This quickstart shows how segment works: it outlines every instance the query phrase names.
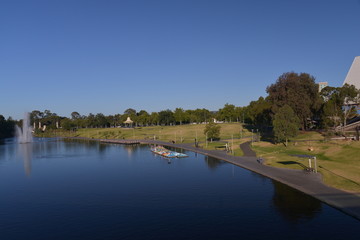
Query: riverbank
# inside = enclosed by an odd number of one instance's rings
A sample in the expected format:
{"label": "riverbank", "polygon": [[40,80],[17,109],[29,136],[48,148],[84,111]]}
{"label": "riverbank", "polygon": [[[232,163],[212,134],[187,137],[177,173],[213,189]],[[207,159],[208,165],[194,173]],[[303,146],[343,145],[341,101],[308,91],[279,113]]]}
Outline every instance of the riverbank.
{"label": "riverbank", "polygon": [[280,182],[307,194],[359,220],[360,220],[360,196],[356,194],[350,193],[337,189],[328,186],[323,183],[321,174],[317,173],[310,173],[300,170],[288,169],[271,167],[258,162],[256,157],[252,156],[245,156],[241,157],[228,155],[225,151],[215,150],[208,150],[194,147],[192,144],[186,143],[175,143],[152,140],[139,140],[140,144],[156,144],[166,146],[179,148],[219,159],[254,172],[269,178]]}

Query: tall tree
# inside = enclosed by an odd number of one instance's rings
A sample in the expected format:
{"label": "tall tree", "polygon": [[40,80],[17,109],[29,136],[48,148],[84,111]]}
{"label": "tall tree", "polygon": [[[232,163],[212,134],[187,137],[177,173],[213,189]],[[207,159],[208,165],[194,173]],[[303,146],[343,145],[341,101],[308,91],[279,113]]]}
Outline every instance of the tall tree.
{"label": "tall tree", "polygon": [[324,102],[322,106],[321,113],[321,118],[323,127],[334,127],[339,126],[342,122],[345,127],[347,120],[348,120],[356,115],[356,105],[360,104],[359,94],[360,96],[360,91],[358,90],[352,85],[345,84],[344,86],[340,87],[326,87],[322,90],[320,94],[322,97]]}
{"label": "tall tree", "polygon": [[327,86],[320,92],[321,97],[322,97],[324,102],[322,105],[320,115],[321,122],[321,126],[326,129],[330,127],[335,127],[340,125],[341,124],[341,120],[343,117],[343,113],[342,108],[344,101],[345,100],[341,97],[340,88],[333,87]]}
{"label": "tall tree", "polygon": [[150,120],[150,124],[155,125],[159,125],[159,113],[155,112],[152,112],[150,115],[149,122]]}
{"label": "tall tree", "polygon": [[129,108],[125,110],[124,113],[125,114],[127,114],[131,116],[131,115],[135,115],[137,113],[135,109]]}
{"label": "tall tree", "polygon": [[344,109],[343,125],[346,126],[347,120],[353,117],[357,114],[357,110],[356,106],[360,104],[360,91],[356,89],[354,85],[350,85],[346,84],[341,88],[341,94],[344,99],[344,104],[343,111]]}
{"label": "tall tree", "polygon": [[243,122],[244,114],[244,107],[235,107],[235,117],[237,122]]}
{"label": "tall tree", "polygon": [[185,115],[186,117],[185,111],[181,108],[176,108],[174,112],[174,115],[175,121],[181,125],[182,125],[182,124],[185,120]]}
{"label": "tall tree", "polygon": [[271,104],[268,100],[263,98],[264,97],[258,97],[260,98],[256,101],[251,101],[249,105],[247,107],[247,112],[246,116],[247,116],[249,122],[255,125],[260,126],[267,126],[271,124],[271,119],[270,115],[271,111]]}
{"label": "tall tree", "polygon": [[81,115],[77,112],[75,111],[71,113],[71,117],[73,121],[74,120],[81,118]]}
{"label": "tall tree", "polygon": [[307,73],[300,73],[288,72],[283,74],[277,79],[276,83],[269,86],[266,90],[269,95],[268,97],[270,102],[272,103],[272,113],[275,114],[282,107],[286,105],[290,106],[301,121],[302,127],[304,130],[307,127],[308,119],[312,119],[315,113],[319,110],[321,105],[321,101],[320,96],[318,92],[318,86],[315,82],[315,78]]}
{"label": "tall tree", "polygon": [[139,124],[139,125],[144,126],[149,124],[149,120],[150,116],[147,112],[148,111],[142,110],[137,114],[137,120]]}
{"label": "tall tree", "polygon": [[170,125],[171,124],[175,122],[175,120],[173,112],[171,110],[167,109],[167,110],[160,111],[159,114],[159,120],[160,124]]}
{"label": "tall tree", "polygon": [[0,115],[0,139],[5,138],[12,137],[14,133],[15,121],[13,121],[10,117],[6,120],[3,115]]}
{"label": "tall tree", "polygon": [[288,140],[290,137],[294,137],[297,135],[299,127],[299,119],[294,112],[292,108],[288,105],[284,105],[284,106],[280,108],[276,114],[275,114],[273,122],[273,128],[275,139],[278,142],[285,142],[285,146],[289,145],[288,144]]}
{"label": "tall tree", "polygon": [[218,120],[224,121],[231,122],[235,120],[236,120],[236,118],[235,105],[226,103],[223,108],[219,109],[217,116]]}
{"label": "tall tree", "polygon": [[109,127],[109,123],[107,118],[103,115],[105,114],[99,113],[95,115],[96,126],[99,127],[104,128]]}

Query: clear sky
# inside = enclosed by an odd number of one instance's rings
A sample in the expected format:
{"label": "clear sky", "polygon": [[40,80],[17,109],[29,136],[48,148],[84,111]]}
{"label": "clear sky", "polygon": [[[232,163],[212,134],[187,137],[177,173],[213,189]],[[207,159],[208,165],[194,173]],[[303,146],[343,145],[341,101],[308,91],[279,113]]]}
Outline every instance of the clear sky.
{"label": "clear sky", "polygon": [[205,108],[216,111],[227,103],[242,107],[261,96],[266,96],[266,87],[275,82],[282,73],[290,71],[311,73],[317,82],[328,81],[331,86],[341,86],[355,56],[360,56],[360,0],[178,0],[128,0],[42,0],[0,0],[0,114],[20,120],[26,111],[49,109],[61,116],[70,116],[70,112],[77,111],[81,114],[98,113],[111,114],[122,113],[128,108],[151,112],[181,107],[185,109]]}

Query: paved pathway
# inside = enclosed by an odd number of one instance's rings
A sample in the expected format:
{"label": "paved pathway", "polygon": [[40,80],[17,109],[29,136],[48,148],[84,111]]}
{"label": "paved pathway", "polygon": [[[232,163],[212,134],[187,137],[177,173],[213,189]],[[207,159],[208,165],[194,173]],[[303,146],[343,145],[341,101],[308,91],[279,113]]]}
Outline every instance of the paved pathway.
{"label": "paved pathway", "polygon": [[[200,148],[196,148],[191,144],[175,144],[168,142],[149,140],[140,140],[141,143],[146,144],[155,144],[180,148],[196,152],[205,155],[214,157],[228,162],[241,167],[257,173],[280,182],[312,196],[327,204],[336,208],[360,220],[360,195],[350,193],[327,186],[322,181],[321,175],[318,173],[309,173],[299,170],[277,168],[264,165],[258,162],[256,156],[252,156],[252,153],[245,149],[245,155],[249,156],[237,157],[229,155],[224,151],[214,150],[207,150]],[[244,149],[248,147],[252,151],[249,145],[243,145]]]}
{"label": "paved pathway", "polygon": [[240,143],[240,147],[243,152],[244,156],[251,157],[256,157],[256,153],[252,150],[251,146],[251,142],[246,142],[241,144]]}

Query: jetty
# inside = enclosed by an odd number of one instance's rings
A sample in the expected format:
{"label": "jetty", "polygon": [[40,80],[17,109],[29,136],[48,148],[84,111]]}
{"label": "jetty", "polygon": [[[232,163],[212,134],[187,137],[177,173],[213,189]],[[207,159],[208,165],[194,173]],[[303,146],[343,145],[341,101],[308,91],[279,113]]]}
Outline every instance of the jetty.
{"label": "jetty", "polygon": [[100,143],[109,143],[116,144],[131,145],[135,145],[140,144],[140,141],[136,140],[132,140],[118,139],[99,139]]}

